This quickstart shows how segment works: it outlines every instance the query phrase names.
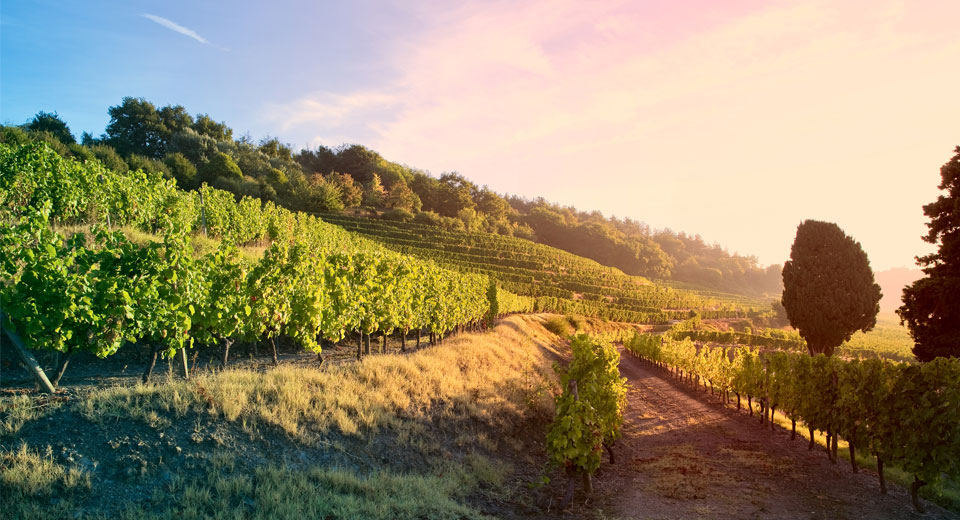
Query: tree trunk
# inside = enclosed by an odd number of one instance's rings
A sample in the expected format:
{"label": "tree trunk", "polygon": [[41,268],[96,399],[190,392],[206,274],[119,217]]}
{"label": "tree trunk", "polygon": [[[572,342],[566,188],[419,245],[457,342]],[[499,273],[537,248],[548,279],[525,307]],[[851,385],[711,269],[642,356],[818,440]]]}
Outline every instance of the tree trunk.
{"label": "tree trunk", "polygon": [[850,460],[852,468],[853,473],[858,473],[858,468],[855,456],[855,448],[852,442],[851,442],[848,447],[849,448]]}
{"label": "tree trunk", "polygon": [[422,331],[419,327],[416,332],[416,342],[415,347],[418,351],[419,350],[421,345],[421,335]]}
{"label": "tree trunk", "polygon": [[770,408],[770,413],[769,422],[770,420],[771,431],[775,431],[775,422],[774,420],[776,407],[777,406],[773,405]]}
{"label": "tree trunk", "polygon": [[57,373],[52,383],[54,387],[58,387],[61,379],[65,372],[69,363],[70,359],[73,355],[74,349],[69,349],[66,354],[61,357]]}
{"label": "tree trunk", "polygon": [[838,464],[838,441],[839,435],[834,431],[832,441],[832,460],[834,464]]}
{"label": "tree trunk", "polygon": [[810,451],[814,449],[815,443],[815,439],[814,435],[815,431],[813,427],[808,427],[809,431],[809,440],[808,451]]}
{"label": "tree trunk", "polygon": [[880,489],[882,494],[887,494],[887,490],[884,473],[883,466],[883,461],[881,457],[877,454],[877,466]]}
{"label": "tree trunk", "polygon": [[735,393],[737,398],[737,410],[740,411],[741,409],[741,397],[739,393]]}
{"label": "tree trunk", "polygon": [[276,341],[276,337],[272,337],[270,338],[272,349],[272,359],[274,367],[279,365],[278,360],[278,355]]}
{"label": "tree trunk", "polygon": [[404,353],[406,352],[406,344],[407,330],[403,330],[402,332],[401,330],[401,352]]}
{"label": "tree trunk", "polygon": [[615,457],[614,453],[612,449],[612,443],[610,444],[606,444],[605,442],[604,447],[608,453],[609,454],[610,464],[615,464]]}
{"label": "tree trunk", "polygon": [[363,334],[361,330],[358,334],[357,355],[357,359],[359,362],[362,358],[362,357]]}
{"label": "tree trunk", "polygon": [[592,494],[593,489],[592,485],[592,481],[590,473],[583,471],[582,473],[584,489],[587,495]]}
{"label": "tree trunk", "polygon": [[748,395],[747,397],[748,399],[748,404],[749,414],[752,418],[753,416],[752,397],[753,396]]}
{"label": "tree trunk", "polygon": [[792,441],[795,439],[796,435],[796,419],[792,418],[791,419],[792,427],[790,440]]}
{"label": "tree trunk", "polygon": [[387,343],[388,339],[386,333],[381,334],[381,338],[380,353],[384,355],[387,351]]}
{"label": "tree trunk", "polygon": [[157,359],[158,354],[160,350],[160,346],[155,346],[152,348],[152,352],[149,363],[143,375],[142,379],[142,383],[145,384],[148,382],[151,375],[154,369]]}
{"label": "tree trunk", "polygon": [[189,380],[189,373],[187,356],[185,347],[178,350],[179,351],[181,362],[181,374],[185,380]]}
{"label": "tree trunk", "polygon": [[911,499],[914,506],[917,512],[922,514],[926,512],[919,500],[918,492],[920,488],[926,484],[926,483],[915,476],[915,480],[911,485]]}
{"label": "tree trunk", "polygon": [[371,345],[370,334],[366,334],[364,337],[364,354],[366,355],[370,355],[371,353]]}
{"label": "tree trunk", "polygon": [[834,452],[832,447],[833,445],[832,443],[836,441],[836,434],[831,430],[827,430],[826,448],[828,456],[831,463],[835,464],[837,463]]}

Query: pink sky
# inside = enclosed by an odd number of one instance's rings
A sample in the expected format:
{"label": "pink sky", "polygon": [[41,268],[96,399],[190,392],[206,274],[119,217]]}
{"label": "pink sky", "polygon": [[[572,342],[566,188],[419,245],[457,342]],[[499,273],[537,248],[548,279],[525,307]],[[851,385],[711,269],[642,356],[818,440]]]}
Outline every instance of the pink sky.
{"label": "pink sky", "polygon": [[876,270],[913,265],[913,256],[928,251],[919,238],[925,229],[921,206],[937,197],[938,171],[960,141],[960,30],[960,2],[839,1],[721,2],[479,2],[451,8],[444,1],[421,8],[422,28],[388,42],[381,81],[346,92],[318,91],[290,101],[265,105],[262,116],[281,134],[314,144],[364,143],[391,159],[438,173],[455,170],[497,191],[550,200],[693,233],[740,253],[757,255],[763,264],[786,261],[798,222],[809,217],[834,222],[862,243]]}

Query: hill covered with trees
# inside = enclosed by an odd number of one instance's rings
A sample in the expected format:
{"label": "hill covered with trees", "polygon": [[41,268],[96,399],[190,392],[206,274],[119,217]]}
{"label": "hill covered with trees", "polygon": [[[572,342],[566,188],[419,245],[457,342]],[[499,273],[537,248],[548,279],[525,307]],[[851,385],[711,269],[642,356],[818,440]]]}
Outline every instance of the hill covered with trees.
{"label": "hill covered with trees", "polygon": [[427,224],[453,231],[486,232],[526,239],[556,247],[618,269],[628,274],[690,283],[709,288],[755,295],[779,294],[781,287],[780,265],[762,267],[755,257],[731,254],[717,244],[708,244],[701,236],[656,229],[634,219],[618,219],[551,203],[541,198],[532,200],[499,194],[452,171],[438,176],[388,160],[370,148],[357,144],[297,151],[274,136],[255,141],[247,135],[235,139],[232,128],[206,114],[191,115],[182,105],[158,107],[145,99],[128,97],[109,109],[110,120],[100,137],[84,132],[78,143],[68,126],[56,113],[41,112],[23,125],[0,127],[0,141],[13,145],[43,140],[63,156],[85,161],[97,159],[113,171],[141,170],[160,173],[175,180],[180,188],[193,190],[205,183],[241,196],[256,197],[294,210],[329,213],[350,210],[381,218]]}

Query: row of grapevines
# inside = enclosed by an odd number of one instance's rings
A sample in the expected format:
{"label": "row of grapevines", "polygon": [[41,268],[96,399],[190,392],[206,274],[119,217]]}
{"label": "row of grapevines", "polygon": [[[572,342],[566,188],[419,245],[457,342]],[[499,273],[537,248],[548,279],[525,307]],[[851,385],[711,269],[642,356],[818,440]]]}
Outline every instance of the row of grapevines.
{"label": "row of grapevines", "polygon": [[[578,334],[571,339],[572,361],[565,367],[554,367],[560,376],[563,391],[556,399],[556,416],[547,433],[546,445],[551,461],[565,469],[570,477],[570,482],[565,503],[572,499],[574,475],[582,475],[589,490],[590,475],[599,468],[604,447],[609,450],[613,443],[619,438],[626,398],[626,379],[619,375],[619,351],[609,342],[584,334]],[[613,451],[609,452],[613,463]]]}
{"label": "row of grapevines", "polygon": [[811,430],[825,431],[833,445],[828,451],[835,462],[837,438],[848,440],[854,472],[856,450],[867,450],[877,457],[881,479],[883,461],[892,463],[915,475],[913,498],[917,507],[916,491],[920,486],[938,481],[944,476],[960,477],[960,365],[960,360],[945,357],[921,365],[896,363],[877,359],[851,360],[778,351],[762,352],[747,347],[727,348],[698,347],[688,338],[678,341],[660,336],[638,334],[624,345],[633,354],[675,370],[679,376],[702,378],[722,392],[730,392],[761,400],[765,416],[768,410],[771,418],[777,408],[792,419],[795,431],[797,421],[802,421]]}
{"label": "row of grapevines", "polygon": [[[82,349],[105,358],[126,343],[138,341],[150,344],[154,352],[147,378],[158,353],[167,356],[196,344],[223,345],[225,363],[230,345],[237,340],[270,341],[276,354],[276,338],[284,335],[311,351],[321,352],[321,338],[336,342],[353,330],[365,335],[425,329],[441,337],[456,327],[531,308],[531,301],[498,289],[489,295],[486,277],[445,270],[430,262],[408,258],[323,224],[317,218],[245,199],[238,202],[229,193],[204,187],[197,193],[182,192],[160,177],[144,178],[142,172],[120,175],[93,164],[83,164],[62,158],[43,146],[0,147],[0,246],[2,250],[0,300],[11,324],[35,348],[64,352],[61,375],[71,354]],[[57,224],[98,222],[113,214],[112,225],[129,225],[160,232],[162,239],[139,247],[121,233],[95,223],[91,238],[79,232],[67,238],[56,230]],[[217,250],[200,256],[189,239],[199,227],[222,239]],[[246,261],[234,244],[269,239],[270,245],[258,261]]]}

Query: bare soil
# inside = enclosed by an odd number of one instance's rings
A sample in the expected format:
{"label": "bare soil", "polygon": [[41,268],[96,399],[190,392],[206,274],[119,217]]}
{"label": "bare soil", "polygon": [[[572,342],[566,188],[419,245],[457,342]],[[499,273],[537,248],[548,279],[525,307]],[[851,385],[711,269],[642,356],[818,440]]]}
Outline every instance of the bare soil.
{"label": "bare soil", "polygon": [[881,495],[876,472],[864,467],[855,475],[847,460],[832,465],[821,447],[808,452],[808,442],[799,436],[791,442],[789,430],[762,425],[757,417],[722,404],[706,390],[696,389],[673,378],[670,374],[622,351],[620,370],[630,385],[622,440],[618,441],[616,465],[607,464],[606,458],[595,484],[597,491],[592,504],[596,514],[603,517],[630,518],[895,519],[960,518],[936,505],[925,501],[926,514],[919,514],[912,508],[908,490],[888,482],[888,494]]}

